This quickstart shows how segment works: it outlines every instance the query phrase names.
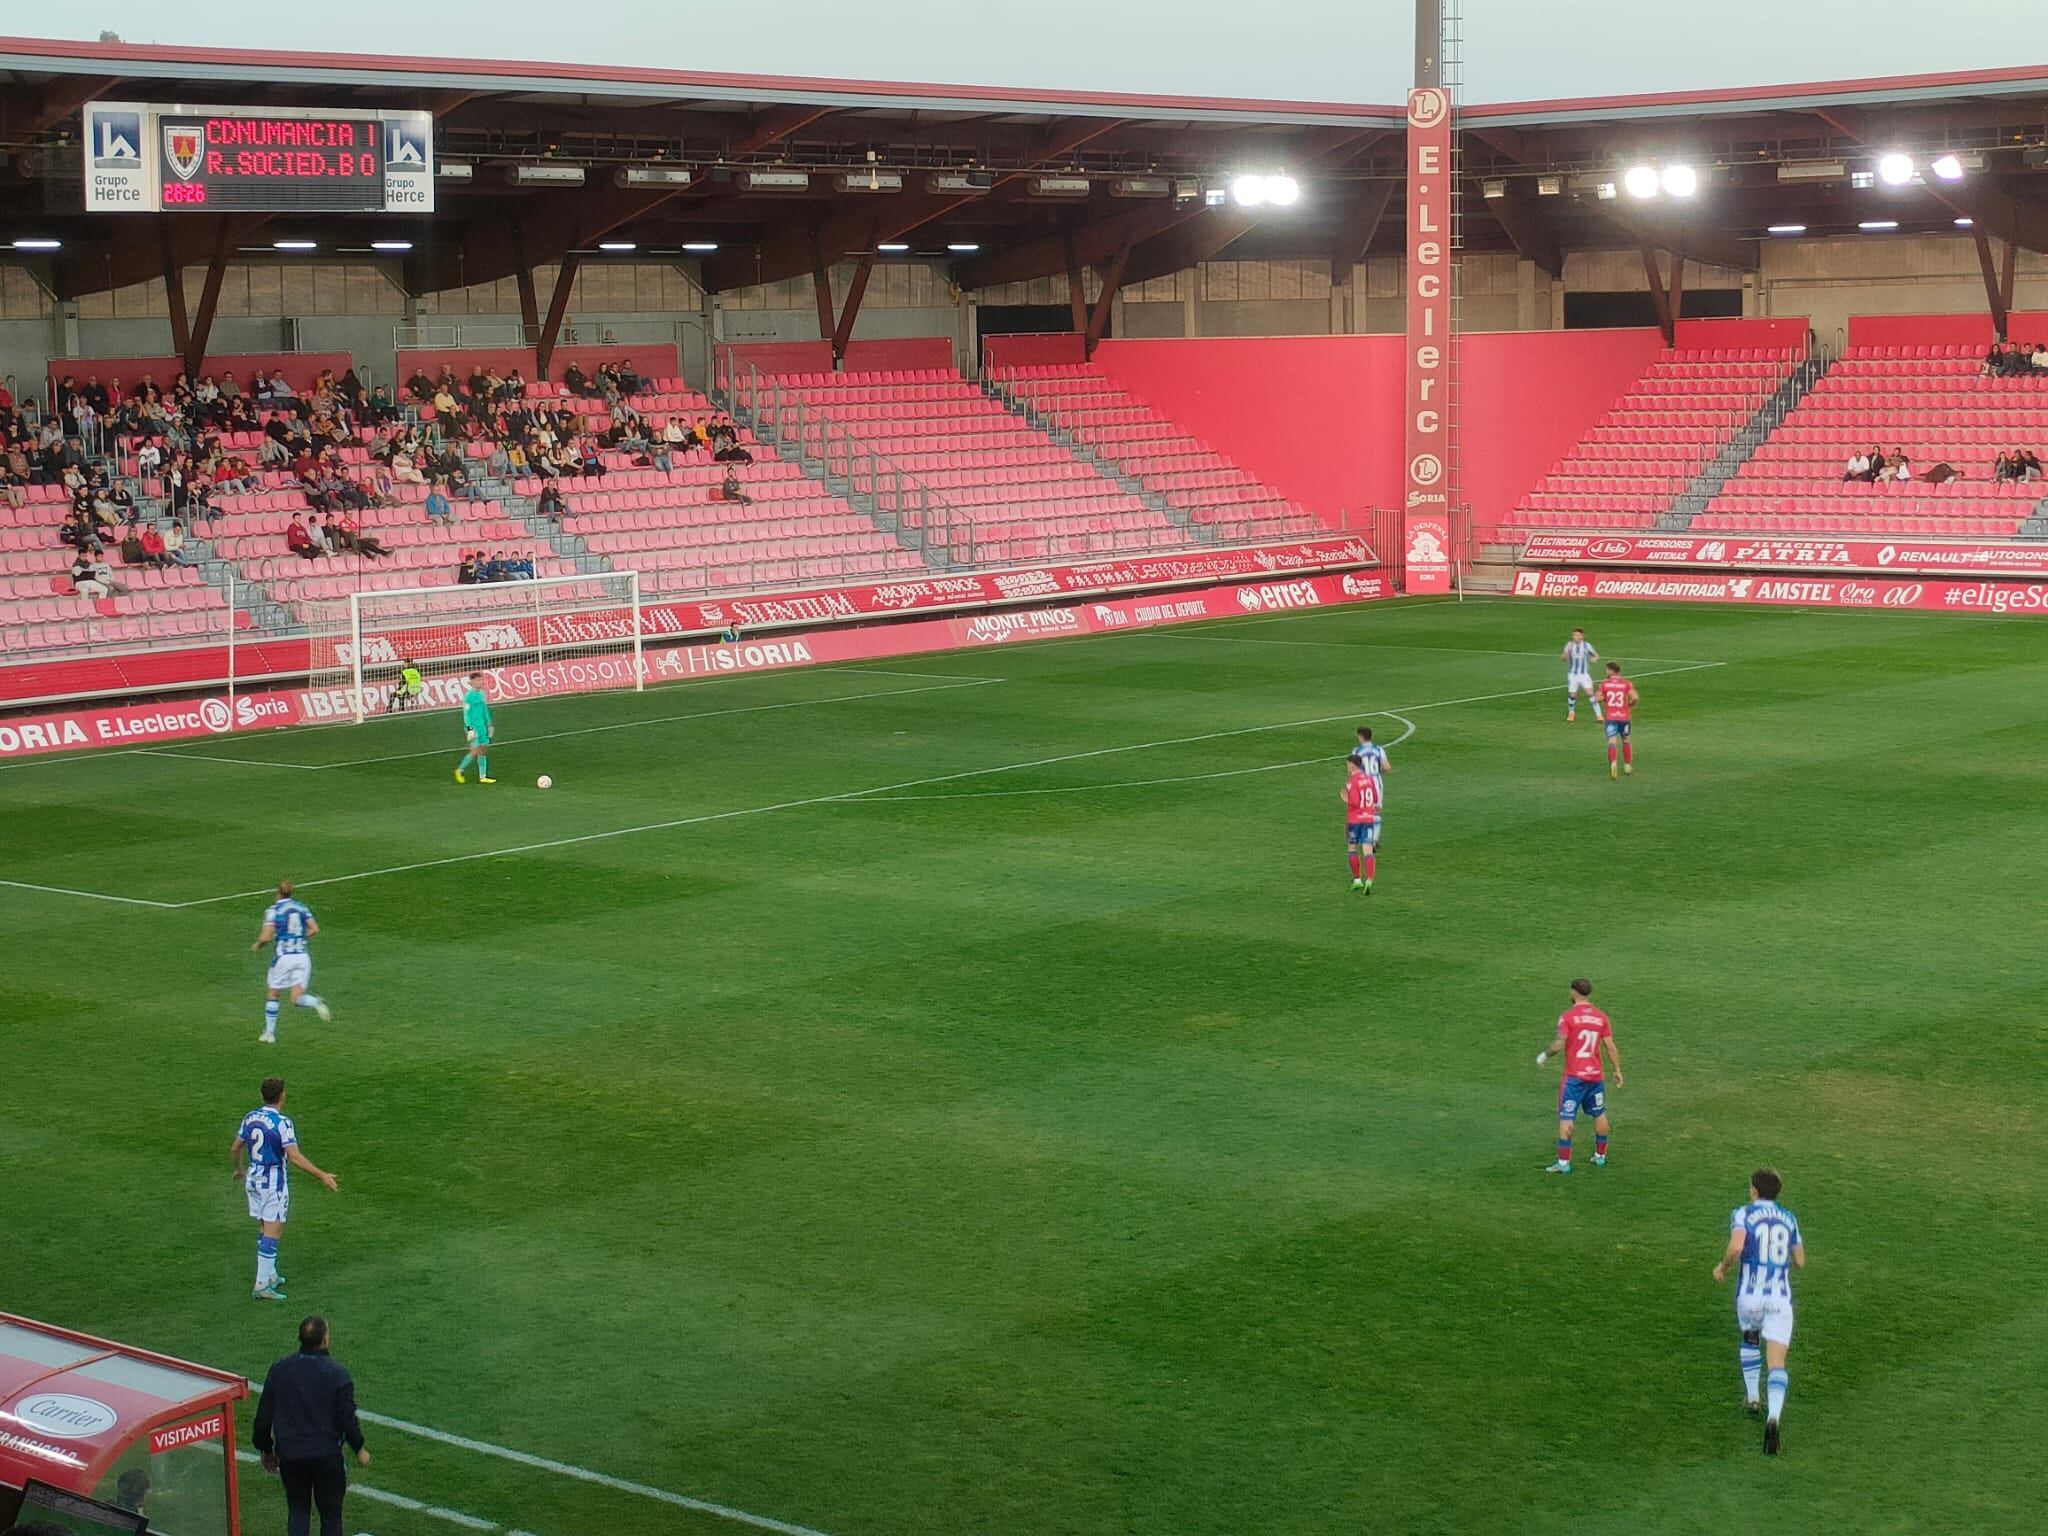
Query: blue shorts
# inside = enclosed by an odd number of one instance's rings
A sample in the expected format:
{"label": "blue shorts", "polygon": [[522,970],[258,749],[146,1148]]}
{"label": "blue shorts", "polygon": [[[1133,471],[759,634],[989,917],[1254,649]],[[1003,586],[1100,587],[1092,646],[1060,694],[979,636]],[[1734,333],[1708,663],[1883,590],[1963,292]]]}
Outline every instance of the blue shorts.
{"label": "blue shorts", "polygon": [[1604,1114],[1604,1081],[1589,1081],[1568,1076],[1563,1079],[1560,1091],[1558,1115],[1560,1120],[1570,1122],[1577,1118],[1581,1110],[1596,1118]]}
{"label": "blue shorts", "polygon": [[1379,823],[1375,821],[1347,823],[1347,844],[1353,847],[1376,847],[1379,834]]}
{"label": "blue shorts", "polygon": [[1632,721],[1617,721],[1610,719],[1605,722],[1606,737],[1610,740],[1627,740],[1630,736]]}

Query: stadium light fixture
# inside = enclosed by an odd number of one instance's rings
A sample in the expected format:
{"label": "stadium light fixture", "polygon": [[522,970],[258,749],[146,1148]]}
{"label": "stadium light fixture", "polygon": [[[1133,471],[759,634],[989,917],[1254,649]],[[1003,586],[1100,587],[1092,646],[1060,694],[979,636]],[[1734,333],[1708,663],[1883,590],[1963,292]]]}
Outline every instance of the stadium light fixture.
{"label": "stadium light fixture", "polygon": [[683,243],[682,250],[689,253],[703,254],[716,252],[719,248],[718,242],[702,241],[692,241]]}
{"label": "stadium light fixture", "polygon": [[1882,155],[1877,162],[1878,177],[1888,186],[1901,186],[1911,181],[1916,170],[1912,158],[1902,152],[1894,151]]}
{"label": "stadium light fixture", "polygon": [[1230,191],[1232,200],[1242,207],[1256,207],[1265,202],[1267,195],[1266,177],[1246,174],[1235,177],[1231,184]]}
{"label": "stadium light fixture", "polygon": [[310,252],[318,249],[318,242],[310,239],[278,239],[273,242],[272,248],[279,252]]}
{"label": "stadium light fixture", "polygon": [[1871,220],[1859,222],[1858,227],[1861,232],[1888,232],[1897,230],[1899,226],[1897,220]]}
{"label": "stadium light fixture", "polygon": [[1929,168],[1938,179],[1948,182],[1954,182],[1962,180],[1965,174],[1965,167],[1961,158],[1952,153],[1946,153],[1932,161]]}
{"label": "stadium light fixture", "polygon": [[599,242],[598,250],[609,253],[626,253],[636,251],[638,247],[637,242],[628,240],[607,240]]}
{"label": "stadium light fixture", "polygon": [[1277,174],[1268,178],[1266,184],[1266,197],[1269,202],[1278,207],[1289,207],[1298,202],[1300,195],[1299,183],[1294,177],[1284,174]]}
{"label": "stadium light fixture", "polygon": [[898,254],[907,253],[910,249],[909,244],[904,242],[884,242],[877,245],[877,252],[885,254]]}
{"label": "stadium light fixture", "polygon": [[1970,217],[1958,217],[1953,220],[1954,227],[1961,229],[1970,229],[1974,227],[1974,219]]}
{"label": "stadium light fixture", "polygon": [[1776,236],[1794,236],[1804,234],[1808,227],[1802,223],[1787,223],[1767,226],[1767,233]]}
{"label": "stadium light fixture", "polygon": [[1538,196],[1557,196],[1563,193],[1563,178],[1556,175],[1544,175],[1537,178],[1536,189]]}
{"label": "stadium light fixture", "polygon": [[12,243],[12,248],[18,251],[29,252],[46,252],[62,249],[62,243],[60,239],[45,237],[16,238]]}
{"label": "stadium light fixture", "polygon": [[980,244],[973,242],[952,242],[947,245],[947,250],[952,253],[961,254],[970,254],[977,253],[980,249]]}
{"label": "stadium light fixture", "polygon": [[414,243],[410,240],[390,239],[381,239],[371,241],[371,249],[376,252],[391,253],[402,253],[412,251]]}
{"label": "stadium light fixture", "polygon": [[1659,178],[1655,169],[1647,165],[1637,165],[1627,169],[1622,178],[1622,186],[1631,198],[1648,199],[1656,196],[1659,188]]}
{"label": "stadium light fixture", "polygon": [[1661,174],[1661,187],[1666,194],[1679,199],[1694,196],[1700,183],[1697,169],[1688,164],[1675,164],[1664,167]]}
{"label": "stadium light fixture", "polygon": [[1481,190],[1483,198],[1490,200],[1504,199],[1507,195],[1507,183],[1504,179],[1490,178],[1482,181]]}

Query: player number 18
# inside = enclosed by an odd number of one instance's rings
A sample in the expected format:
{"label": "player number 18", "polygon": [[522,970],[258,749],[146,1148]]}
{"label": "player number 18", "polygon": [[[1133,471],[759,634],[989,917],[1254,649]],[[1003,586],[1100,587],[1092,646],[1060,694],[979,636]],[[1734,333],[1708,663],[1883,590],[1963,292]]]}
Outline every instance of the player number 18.
{"label": "player number 18", "polygon": [[1788,1262],[1791,1243],[1790,1229],[1774,1222],[1760,1227],[1755,1231],[1759,1259],[1765,1264],[1782,1267]]}

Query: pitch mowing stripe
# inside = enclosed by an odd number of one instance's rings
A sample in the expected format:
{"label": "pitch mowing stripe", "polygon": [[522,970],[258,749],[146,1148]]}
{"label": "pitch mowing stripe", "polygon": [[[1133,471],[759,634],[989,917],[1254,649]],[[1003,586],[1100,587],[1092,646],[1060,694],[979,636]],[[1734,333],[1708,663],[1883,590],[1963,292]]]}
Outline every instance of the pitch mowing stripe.
{"label": "pitch mowing stripe", "polygon": [[785,1536],[828,1536],[815,1528],[787,1522],[529,1453],[469,1438],[368,1411],[359,1411],[359,1417],[375,1424],[432,1441],[679,1508]]}

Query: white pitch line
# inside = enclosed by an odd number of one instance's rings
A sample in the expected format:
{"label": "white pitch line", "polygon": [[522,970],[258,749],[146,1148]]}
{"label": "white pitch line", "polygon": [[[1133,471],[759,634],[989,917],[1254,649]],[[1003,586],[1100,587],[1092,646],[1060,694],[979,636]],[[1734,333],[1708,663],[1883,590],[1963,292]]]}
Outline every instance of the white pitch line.
{"label": "white pitch line", "polygon": [[[626,730],[677,722],[777,711],[837,703],[890,698],[991,685],[1006,680],[994,678],[964,678],[940,684],[695,712],[610,723],[493,741],[492,746],[519,746],[531,743]],[[274,766],[309,767],[318,772],[431,757],[455,757],[455,748],[444,746],[426,750],[339,761],[317,765],[279,764]]]}
{"label": "white pitch line", "polygon": [[304,771],[317,771],[321,765],[313,765],[256,758],[228,757],[163,749],[137,748],[125,754],[234,765],[263,767]]}
{"label": "white pitch line", "polygon": [[[1336,641],[1266,639],[1195,631],[1176,632],[1160,629],[1143,632],[1149,638],[1247,645],[1304,648],[1329,648],[1356,651],[1387,650],[1511,657],[1547,658],[1562,664],[1564,658],[1556,651],[1510,650],[1468,647],[1413,645],[1367,641],[1350,642]],[[1630,660],[1650,663],[1698,664],[1694,659],[1638,656]]]}
{"label": "white pitch line", "polygon": [[[418,1513],[472,1530],[484,1532],[495,1532],[502,1529],[496,1522],[444,1507],[434,1505],[383,1489],[351,1481],[348,1490],[349,1496],[362,1498]],[[239,1463],[260,1465],[262,1457],[250,1451],[237,1450],[236,1458]],[[208,1442],[204,1442],[209,1449],[217,1449]]]}
{"label": "white pitch line", "polygon": [[[952,800],[1086,794],[1114,790],[1159,787],[1249,776],[1311,766],[1328,766],[1348,758],[1326,754],[1311,758],[1208,773],[1087,785],[1051,787],[1016,790],[967,791],[935,795],[891,795],[863,794],[857,803],[926,803]],[[1387,747],[1399,746],[1415,734],[1415,723],[1389,711],[1377,711],[1370,714],[1401,720],[1408,728]]]}
{"label": "white pitch line", "polygon": [[617,1491],[655,1502],[785,1536],[827,1536],[813,1528],[757,1514],[545,1457],[450,1433],[373,1412],[359,1410],[359,1417],[378,1425],[446,1445]]}
{"label": "white pitch line", "polygon": [[[1391,710],[1352,709],[1338,714],[1081,751],[854,790],[674,819],[490,850],[485,850],[334,876],[294,882],[297,889],[304,890],[359,880],[539,852],[624,837],[862,799],[866,797],[1131,752],[1184,745],[1356,719],[1362,716],[1398,714]],[[1555,692],[1554,684],[1537,687],[1400,706],[1401,713],[1487,702]],[[272,886],[170,904],[179,910],[270,895]],[[1639,678],[1724,666],[1722,662],[1705,662],[1637,673]]]}
{"label": "white pitch line", "polygon": [[7,879],[0,879],[0,886],[49,894],[59,894],[120,904],[172,910],[179,908],[181,903],[160,901]]}

